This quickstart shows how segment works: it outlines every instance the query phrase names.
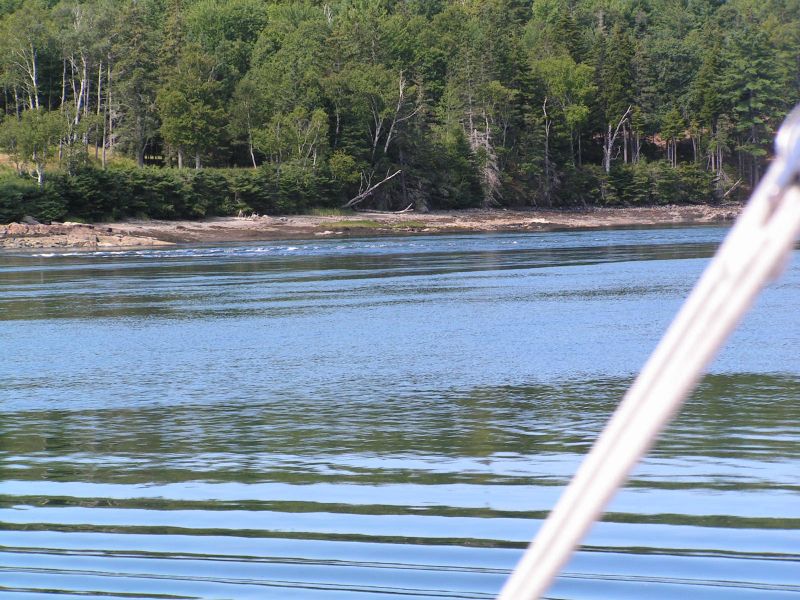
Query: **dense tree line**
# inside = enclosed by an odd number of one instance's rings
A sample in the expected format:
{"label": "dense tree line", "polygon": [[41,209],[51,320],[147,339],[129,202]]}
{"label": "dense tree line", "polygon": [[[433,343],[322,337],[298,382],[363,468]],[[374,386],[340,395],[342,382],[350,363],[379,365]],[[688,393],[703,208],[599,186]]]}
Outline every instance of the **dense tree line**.
{"label": "dense tree line", "polygon": [[[243,178],[273,210],[298,208],[303,204],[356,202],[384,208],[448,208],[472,206],[556,206],[717,200],[744,192],[757,183],[770,157],[772,136],[784,115],[800,97],[800,0],[331,0],[324,2],[305,0],[0,0],[0,144],[30,184],[3,178],[6,194],[48,196],[60,185],[62,201],[76,190],[113,196],[114,185],[140,179],[155,190],[167,178],[179,187],[204,177],[180,173],[209,168],[231,169],[233,174],[215,175],[226,182],[217,211],[253,208],[235,188]],[[121,156],[141,168],[150,163],[162,166],[122,176]],[[136,213],[120,204],[105,214]]]}

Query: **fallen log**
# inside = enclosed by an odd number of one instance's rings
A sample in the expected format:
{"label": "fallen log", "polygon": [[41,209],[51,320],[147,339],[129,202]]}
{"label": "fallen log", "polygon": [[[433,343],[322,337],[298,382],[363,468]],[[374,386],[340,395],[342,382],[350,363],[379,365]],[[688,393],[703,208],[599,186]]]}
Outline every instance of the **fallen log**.
{"label": "fallen log", "polygon": [[342,208],[350,208],[361,202],[373,194],[376,189],[402,172],[401,170],[397,170],[394,174],[389,175],[379,182],[370,186],[365,191],[361,192],[347,202]]}
{"label": "fallen log", "polygon": [[414,203],[410,203],[407,207],[401,210],[397,211],[389,211],[370,209],[361,211],[357,209],[353,209],[357,212],[364,214],[374,213],[379,214],[402,214],[414,211]]}

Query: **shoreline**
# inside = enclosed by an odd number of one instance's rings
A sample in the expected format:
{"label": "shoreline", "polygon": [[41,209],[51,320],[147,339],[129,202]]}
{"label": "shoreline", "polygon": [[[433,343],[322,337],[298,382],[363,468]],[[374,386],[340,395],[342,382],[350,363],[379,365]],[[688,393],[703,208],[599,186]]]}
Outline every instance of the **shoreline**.
{"label": "shoreline", "polygon": [[677,205],[617,208],[594,208],[579,210],[531,209],[527,210],[475,209],[446,211],[397,213],[367,212],[333,216],[300,215],[282,216],[219,217],[196,221],[131,220],[123,222],[87,224],[71,223],[0,225],[0,250],[48,249],[57,250],[167,247],[178,244],[203,244],[390,235],[499,232],[540,232],[558,230],[577,230],[622,227],[649,227],[732,223],[742,210],[742,204],[721,205]]}

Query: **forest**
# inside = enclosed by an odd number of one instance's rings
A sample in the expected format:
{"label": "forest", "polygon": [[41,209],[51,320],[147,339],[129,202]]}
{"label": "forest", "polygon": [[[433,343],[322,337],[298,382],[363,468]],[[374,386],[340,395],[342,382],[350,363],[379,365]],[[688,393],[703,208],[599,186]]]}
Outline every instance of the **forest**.
{"label": "forest", "polygon": [[426,210],[477,207],[574,207],[716,202],[745,198],[769,163],[775,129],[800,97],[800,0],[231,0],[0,0],[0,221],[31,214],[41,219],[183,218],[242,212],[298,212],[315,206]]}

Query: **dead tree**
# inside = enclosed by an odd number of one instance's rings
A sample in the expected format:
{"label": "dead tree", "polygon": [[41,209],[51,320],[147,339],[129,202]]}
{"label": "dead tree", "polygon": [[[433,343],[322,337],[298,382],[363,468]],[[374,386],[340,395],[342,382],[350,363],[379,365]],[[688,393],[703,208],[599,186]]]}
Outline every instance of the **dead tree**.
{"label": "dead tree", "polygon": [[604,168],[606,173],[610,172],[612,156],[616,141],[621,129],[628,119],[634,106],[630,105],[618,122],[612,132],[612,123],[608,123],[608,128],[605,136],[603,148],[603,158]]}

